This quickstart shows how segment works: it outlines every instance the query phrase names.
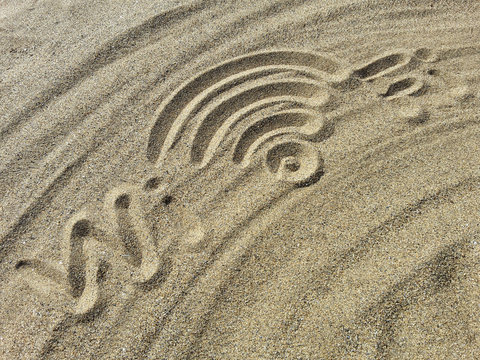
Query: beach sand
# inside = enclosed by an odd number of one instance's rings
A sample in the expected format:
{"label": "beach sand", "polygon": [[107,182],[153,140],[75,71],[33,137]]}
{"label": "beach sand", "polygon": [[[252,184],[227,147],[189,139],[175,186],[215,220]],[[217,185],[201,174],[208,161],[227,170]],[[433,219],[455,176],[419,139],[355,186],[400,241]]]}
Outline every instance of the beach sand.
{"label": "beach sand", "polygon": [[480,5],[479,1],[332,1],[202,1],[0,0],[0,359],[479,359],[480,353]]}

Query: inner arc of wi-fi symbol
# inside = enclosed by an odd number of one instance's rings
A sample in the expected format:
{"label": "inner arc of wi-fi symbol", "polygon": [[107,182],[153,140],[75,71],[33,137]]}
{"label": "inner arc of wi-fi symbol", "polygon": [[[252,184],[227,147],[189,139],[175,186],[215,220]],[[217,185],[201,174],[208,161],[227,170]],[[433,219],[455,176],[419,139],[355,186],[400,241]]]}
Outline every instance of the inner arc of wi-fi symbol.
{"label": "inner arc of wi-fi symbol", "polygon": [[[328,92],[326,85],[330,82],[339,82],[345,79],[346,73],[337,61],[325,55],[312,52],[288,50],[276,50],[255,53],[235,58],[208,69],[187,81],[163,101],[155,115],[155,119],[148,143],[147,156],[150,161],[156,164],[162,163],[181,137],[187,124],[194,120],[191,142],[190,161],[201,167],[209,163],[224,138],[240,123],[249,118],[250,114],[276,104],[289,103],[293,108],[314,110],[328,101]],[[267,128],[277,128],[282,126],[281,122],[276,125],[271,123],[276,120],[292,119],[293,114],[269,117]],[[286,128],[299,125],[298,132],[305,128],[294,119],[291,123],[285,123]],[[295,74],[283,78],[274,75],[285,74]],[[297,111],[301,119],[305,117],[304,113]],[[259,131],[265,136],[266,131]]]}
{"label": "inner arc of wi-fi symbol", "polygon": [[300,133],[308,140],[318,140],[314,137],[321,137],[325,125],[323,121],[319,120],[317,112],[311,110],[294,108],[275,112],[271,115],[263,117],[249,126],[241,135],[234,146],[233,159],[234,163],[240,164],[244,167],[248,166],[253,155],[263,144],[273,137],[288,134]]}

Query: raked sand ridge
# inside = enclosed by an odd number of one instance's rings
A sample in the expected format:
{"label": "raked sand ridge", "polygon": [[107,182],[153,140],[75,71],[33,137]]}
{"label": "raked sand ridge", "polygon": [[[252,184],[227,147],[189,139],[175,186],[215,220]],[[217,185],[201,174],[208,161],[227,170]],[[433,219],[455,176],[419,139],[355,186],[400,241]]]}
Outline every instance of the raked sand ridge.
{"label": "raked sand ridge", "polygon": [[283,1],[233,2],[65,1],[0,1],[0,279],[0,359],[212,359],[474,359],[480,357],[480,4],[475,1]]}

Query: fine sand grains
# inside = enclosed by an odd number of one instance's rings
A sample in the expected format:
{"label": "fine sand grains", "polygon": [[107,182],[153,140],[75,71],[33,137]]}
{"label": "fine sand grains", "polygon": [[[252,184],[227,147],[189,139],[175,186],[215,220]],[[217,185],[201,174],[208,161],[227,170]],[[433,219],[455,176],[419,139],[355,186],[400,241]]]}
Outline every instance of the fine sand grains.
{"label": "fine sand grains", "polygon": [[480,4],[475,1],[175,1],[36,1],[0,1],[0,359],[480,359]]}

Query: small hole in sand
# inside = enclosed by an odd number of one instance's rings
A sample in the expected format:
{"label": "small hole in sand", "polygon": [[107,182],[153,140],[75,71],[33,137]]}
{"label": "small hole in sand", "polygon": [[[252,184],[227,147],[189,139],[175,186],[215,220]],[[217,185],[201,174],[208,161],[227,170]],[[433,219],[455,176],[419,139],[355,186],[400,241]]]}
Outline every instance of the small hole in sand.
{"label": "small hole in sand", "polygon": [[286,157],[288,158],[284,159],[284,165],[287,170],[291,172],[295,172],[299,170],[300,166],[300,165],[295,157]]}
{"label": "small hole in sand", "polygon": [[128,209],[130,205],[130,196],[127,194],[121,194],[115,201],[115,207],[118,209]]}
{"label": "small hole in sand", "polygon": [[150,178],[145,184],[145,189],[148,190],[154,190],[158,188],[160,184],[160,178],[156,177],[152,177],[154,178]]}
{"label": "small hole in sand", "polygon": [[167,206],[173,201],[173,197],[169,195],[165,195],[162,199],[162,203]]}
{"label": "small hole in sand", "polygon": [[436,75],[438,74],[438,70],[434,69],[429,69],[427,72],[428,75],[433,75],[431,76]]}
{"label": "small hole in sand", "polygon": [[24,266],[30,265],[28,264],[30,263],[26,260],[22,260],[18,261],[15,265],[15,269],[17,269],[17,270]]}
{"label": "small hole in sand", "polygon": [[79,237],[84,237],[89,235],[91,230],[91,226],[90,221],[86,220],[87,219],[83,219],[78,221],[74,224],[74,225],[72,229],[72,236]]}

